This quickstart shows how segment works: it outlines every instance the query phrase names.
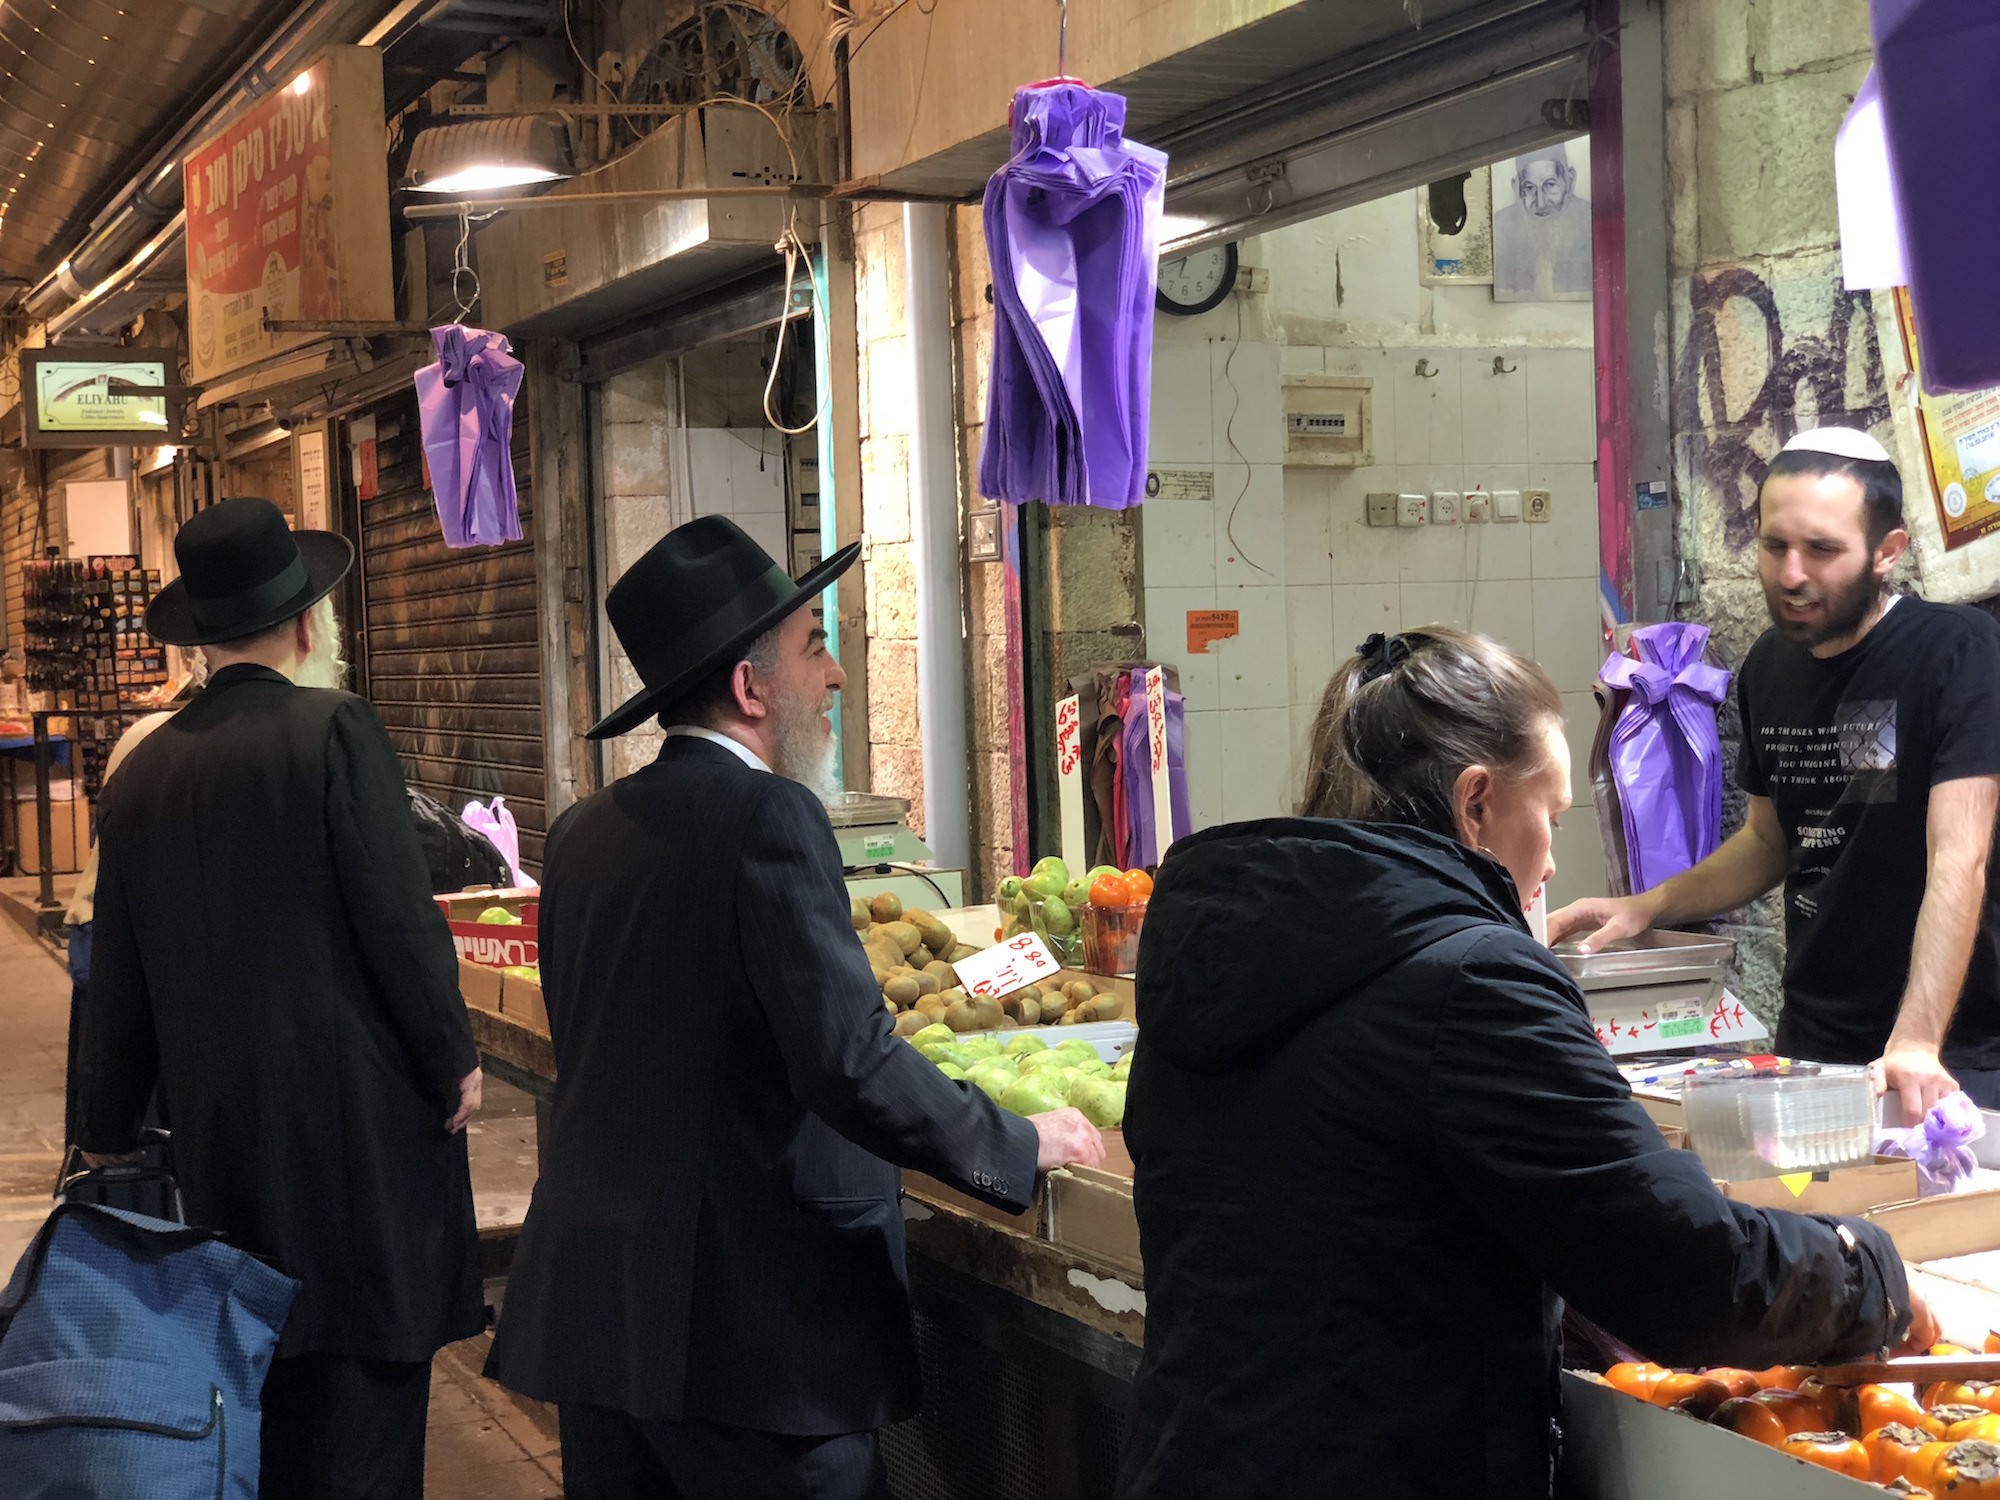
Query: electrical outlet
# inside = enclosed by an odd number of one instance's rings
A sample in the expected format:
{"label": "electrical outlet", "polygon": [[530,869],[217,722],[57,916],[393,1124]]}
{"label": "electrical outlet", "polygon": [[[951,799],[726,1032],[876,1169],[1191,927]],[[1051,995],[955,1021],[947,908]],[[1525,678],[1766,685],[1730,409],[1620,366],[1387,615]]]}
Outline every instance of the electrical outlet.
{"label": "electrical outlet", "polygon": [[1397,497],[1397,525],[1406,529],[1425,525],[1427,510],[1427,496],[1423,494],[1402,494]]}
{"label": "electrical outlet", "polygon": [[1541,489],[1530,489],[1522,492],[1522,512],[1524,521],[1532,523],[1545,523],[1551,520],[1552,506],[1552,496],[1550,491]]}
{"label": "electrical outlet", "polygon": [[1429,517],[1431,524],[1443,526],[1455,526],[1461,524],[1462,496],[1459,492],[1435,492],[1431,498]]}
{"label": "electrical outlet", "polygon": [[1522,517],[1522,499],[1521,492],[1512,490],[1503,490],[1494,493],[1493,519],[1497,522],[1519,522]]}
{"label": "electrical outlet", "polygon": [[1466,496],[1465,505],[1466,519],[1470,524],[1485,524],[1491,521],[1491,495],[1484,493],[1475,493]]}
{"label": "electrical outlet", "polygon": [[1394,527],[1397,523],[1397,497],[1395,493],[1367,493],[1366,500],[1366,523],[1372,527]]}

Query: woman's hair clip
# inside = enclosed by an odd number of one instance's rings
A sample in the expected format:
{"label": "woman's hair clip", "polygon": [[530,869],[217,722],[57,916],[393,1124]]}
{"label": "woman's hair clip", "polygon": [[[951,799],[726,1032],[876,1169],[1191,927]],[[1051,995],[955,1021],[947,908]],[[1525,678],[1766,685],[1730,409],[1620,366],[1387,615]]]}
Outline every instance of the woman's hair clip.
{"label": "woman's hair clip", "polygon": [[1363,663],[1363,668],[1360,683],[1364,685],[1390,673],[1411,655],[1412,649],[1408,639],[1401,633],[1390,636],[1378,632],[1369,636],[1356,650]]}

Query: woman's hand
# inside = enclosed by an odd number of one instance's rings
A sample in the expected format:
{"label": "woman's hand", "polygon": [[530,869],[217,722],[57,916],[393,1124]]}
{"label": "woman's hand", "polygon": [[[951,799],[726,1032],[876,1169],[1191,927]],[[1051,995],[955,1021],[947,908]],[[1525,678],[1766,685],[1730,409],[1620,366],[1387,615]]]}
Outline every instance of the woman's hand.
{"label": "woman's hand", "polygon": [[1934,1314],[1914,1284],[1915,1269],[1905,1264],[1906,1276],[1911,1278],[1909,1296],[1911,1315],[1909,1330],[1901,1344],[1891,1351],[1893,1355],[1923,1355],[1940,1340],[1940,1330]]}

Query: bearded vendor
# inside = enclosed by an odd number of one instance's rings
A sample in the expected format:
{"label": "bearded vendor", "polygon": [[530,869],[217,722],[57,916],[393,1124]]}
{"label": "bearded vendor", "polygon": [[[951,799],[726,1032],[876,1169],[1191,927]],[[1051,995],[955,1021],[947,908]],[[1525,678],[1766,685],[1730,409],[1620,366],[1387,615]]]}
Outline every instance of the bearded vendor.
{"label": "bearded vendor", "polygon": [[1586,951],[1657,926],[1683,925],[1735,910],[1782,883],[1787,945],[1777,1049],[1788,1057],[1869,1066],[1877,1093],[1895,1091],[1912,1125],[1941,1098],[1961,1088],[1984,1108],[2000,1107],[2000,893],[1987,878],[1996,812],[2000,807],[2000,622],[1974,608],[1934,604],[1892,591],[1888,579],[1909,546],[1900,473],[1881,444],[1861,430],[1824,427],[1795,436],[1773,460],[1759,494],[1758,564],[1772,624],[1744,659],[1737,681],[1743,740],[1737,779],[1749,796],[1746,823],[1702,863],[1642,894],[1577,902],[1549,917],[1550,941],[1579,936]]}

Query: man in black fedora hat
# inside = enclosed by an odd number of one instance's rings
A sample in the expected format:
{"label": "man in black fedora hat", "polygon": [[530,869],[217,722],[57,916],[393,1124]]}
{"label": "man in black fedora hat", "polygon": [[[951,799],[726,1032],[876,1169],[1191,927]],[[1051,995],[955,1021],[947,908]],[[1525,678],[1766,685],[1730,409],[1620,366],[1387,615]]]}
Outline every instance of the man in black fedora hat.
{"label": "man in black fedora hat", "polygon": [[94,1162],[129,1149],[156,1078],[190,1221],[266,1258],[300,1283],[263,1395],[263,1497],[397,1497],[421,1495],[430,1359],[442,1344],[480,1332],[485,1316],[463,1125],[480,1100],[480,1077],[447,927],[430,894],[396,756],[369,703],[325,684],[340,676],[331,594],[351,564],[351,546],[333,533],[291,532],[269,500],[238,497],[200,511],[175,537],[180,576],[154,599],[145,623],[156,640],[201,647],[211,670],[205,691],[135,749],[101,800],[94,950],[78,1063],[82,1144]]}
{"label": "man in black fedora hat", "polygon": [[807,605],[857,557],[850,545],[795,582],[730,520],[708,516],[671,531],[621,578],[607,597],[608,617],[645,687],[590,731],[608,737],[658,715],[668,738],[654,763],[563,813],[548,833],[539,938],[558,1080],[536,1184],[488,1371],[514,1390],[559,1404],[565,1488],[571,1499],[885,1496],[876,1429],[916,1410],[920,1386],[906,1286],[898,1166],[918,1167],[996,1205],[1025,1209],[1039,1168],[1103,1158],[1097,1132],[1072,1109],[1022,1121],[941,1073],[896,1037],[851,924],[837,845],[817,790],[830,790],[831,706],[845,679]]}

